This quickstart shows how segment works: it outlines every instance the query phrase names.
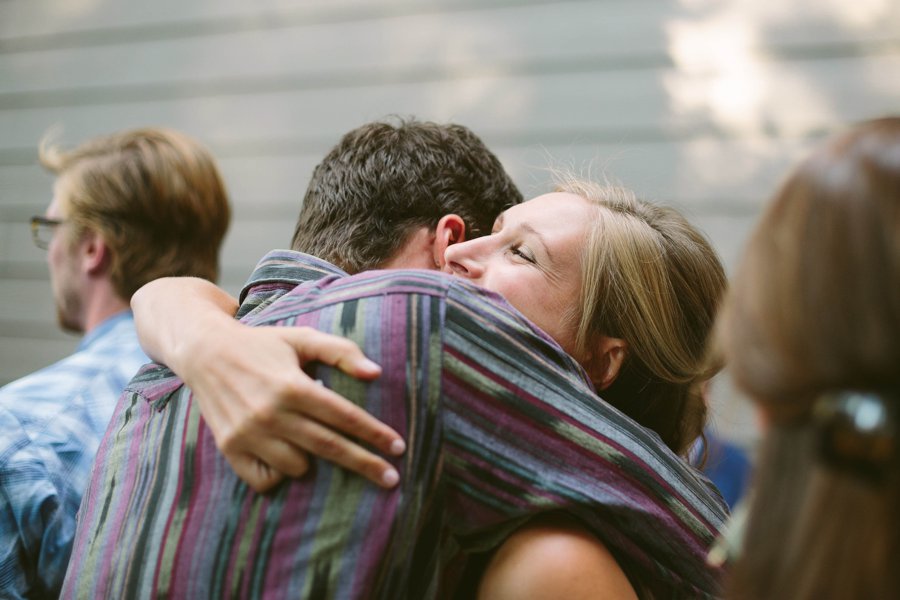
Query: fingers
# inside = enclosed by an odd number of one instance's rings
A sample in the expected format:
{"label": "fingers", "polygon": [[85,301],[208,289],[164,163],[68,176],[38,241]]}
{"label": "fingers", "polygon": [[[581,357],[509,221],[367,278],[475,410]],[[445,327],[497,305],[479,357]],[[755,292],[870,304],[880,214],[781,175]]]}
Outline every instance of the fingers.
{"label": "fingers", "polygon": [[289,340],[294,347],[302,363],[314,360],[333,366],[354,377],[362,379],[374,379],[381,374],[381,367],[367,358],[355,343],[347,339],[327,334],[308,327],[289,328]]}
{"label": "fingers", "polygon": [[255,445],[244,453],[255,458],[261,465],[269,468],[277,472],[293,478],[299,478],[306,474],[309,469],[309,457],[304,450],[279,438],[259,436]]}
{"label": "fingers", "polygon": [[[342,434],[369,444],[379,451],[389,455],[400,456],[405,450],[406,446],[401,436],[393,429],[380,421],[363,409],[331,390],[310,380],[303,379],[296,382],[297,389],[290,396],[290,401],[299,413],[306,415],[334,429]],[[311,449],[314,454],[319,454]]]}
{"label": "fingers", "polygon": [[[222,443],[216,440],[218,448],[238,476],[255,490],[259,492],[267,491],[287,476],[298,477],[305,475],[309,468],[309,458],[305,451],[268,433],[253,434],[244,429],[240,433],[230,432],[222,437]],[[248,448],[244,441],[252,441]]]}
{"label": "fingers", "polygon": [[[298,416],[285,419],[284,431],[293,439],[303,440],[304,448],[318,457],[359,474],[379,486],[388,489],[396,486],[399,481],[399,474],[395,468],[383,459],[318,423]],[[253,449],[253,453],[236,451],[223,451],[224,456],[239,477],[257,492],[262,493],[270,490],[287,476],[300,477],[309,470],[308,454],[302,449],[277,439],[271,438]]]}
{"label": "fingers", "polygon": [[263,462],[252,456],[244,454],[230,457],[226,455],[226,458],[233,469],[240,479],[246,483],[255,491],[259,493],[264,493],[270,490],[284,479],[284,475],[274,470]]}
{"label": "fingers", "polygon": [[[296,411],[312,417],[344,434],[358,439],[371,445],[379,451],[391,455],[401,455],[405,450],[405,444],[399,434],[361,408],[322,386],[315,386],[302,370],[297,370],[287,389],[283,389],[278,395],[281,399],[280,403],[291,411]],[[380,367],[365,357],[357,345],[347,339],[323,333],[308,327],[292,328],[273,328],[276,333],[294,349],[301,363],[314,360],[335,366],[353,376],[371,379],[381,374]]]}
{"label": "fingers", "polygon": [[358,406],[312,380],[298,365],[313,360],[332,365],[354,377],[369,379],[380,376],[381,368],[366,358],[357,345],[350,341],[306,328],[258,328],[237,347],[241,350],[229,358],[227,369],[213,368],[214,377],[199,377],[195,384],[204,392],[195,396],[221,450],[236,473],[256,491],[267,491],[286,476],[299,477],[309,469],[308,452],[355,472],[383,487],[393,487],[399,479],[397,472],[389,463],[360,445],[364,443],[380,453],[399,455],[405,451],[405,445],[399,434]]}
{"label": "fingers", "polygon": [[[239,436],[229,436],[229,442],[219,448],[238,476],[256,491],[261,493],[270,490],[287,476],[297,478],[306,474],[310,465],[307,452],[358,474],[384,488],[394,487],[399,482],[399,475],[396,469],[385,460],[332,430],[312,420],[295,413],[281,415],[276,431],[255,435],[245,432]],[[247,448],[242,445],[241,440],[254,440],[252,447]]]}
{"label": "fingers", "polygon": [[375,484],[385,488],[392,488],[399,482],[399,475],[396,469],[388,462],[332,430],[314,421],[296,415],[283,420],[281,432],[292,440],[302,440],[302,447],[311,454],[361,475]]}

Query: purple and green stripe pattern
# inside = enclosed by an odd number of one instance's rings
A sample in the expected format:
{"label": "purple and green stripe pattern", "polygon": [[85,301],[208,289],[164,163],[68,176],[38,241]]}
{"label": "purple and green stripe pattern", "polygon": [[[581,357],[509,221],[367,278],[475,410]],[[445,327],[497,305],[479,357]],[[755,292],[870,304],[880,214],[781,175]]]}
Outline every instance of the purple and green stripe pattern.
{"label": "purple and green stripe pattern", "polygon": [[[244,320],[252,325],[307,326],[353,339],[384,371],[375,383],[362,383],[329,368],[317,367],[312,374],[396,429],[407,440],[408,452],[393,461],[402,476],[398,487],[386,491],[324,461],[313,461],[312,472],[265,495],[256,494],[239,480],[221,456],[189,390],[165,367],[148,366],[132,381],[122,398],[103,441],[81,510],[72,558],[62,598],[439,598],[459,596],[474,557],[497,547],[512,530],[536,515],[552,511],[568,512],[604,541],[629,574],[661,598],[715,598],[720,573],[704,564],[707,549],[726,517],[724,504],[706,479],[667,449],[655,434],[645,430],[597,397],[580,367],[553,342],[495,294],[441,274],[424,271],[377,271],[351,277],[305,255],[280,250],[264,258],[242,295]],[[303,278],[323,278],[296,286]]]}

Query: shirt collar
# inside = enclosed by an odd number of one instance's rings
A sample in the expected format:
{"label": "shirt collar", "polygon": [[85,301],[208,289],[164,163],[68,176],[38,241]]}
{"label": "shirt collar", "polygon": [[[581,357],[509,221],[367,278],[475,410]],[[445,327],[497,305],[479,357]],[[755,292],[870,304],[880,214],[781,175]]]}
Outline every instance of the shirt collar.
{"label": "shirt collar", "polygon": [[80,351],[87,348],[98,339],[108,333],[123,321],[131,321],[133,318],[131,309],[126,309],[108,318],[95,327],[83,337],[78,345],[77,350]]}
{"label": "shirt collar", "polygon": [[307,254],[290,250],[273,250],[268,253],[260,260],[241,292],[239,302],[243,304],[244,300],[253,288],[264,285],[277,285],[293,287],[310,280],[332,275],[347,276],[347,272],[328,262]]}

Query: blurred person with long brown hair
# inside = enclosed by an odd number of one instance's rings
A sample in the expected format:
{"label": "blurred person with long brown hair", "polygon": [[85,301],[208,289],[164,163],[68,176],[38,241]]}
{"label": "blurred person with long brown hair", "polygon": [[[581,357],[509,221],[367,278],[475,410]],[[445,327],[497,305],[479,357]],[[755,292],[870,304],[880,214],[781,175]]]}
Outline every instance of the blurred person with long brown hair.
{"label": "blurred person with long brown hair", "polygon": [[868,121],[829,141],[795,169],[777,193],[751,237],[718,324],[717,341],[736,383],[757,404],[764,430],[752,500],[727,589],[729,599],[879,599],[900,597],[900,571],[896,570],[900,547],[900,464],[897,439],[900,410],[900,117]]}

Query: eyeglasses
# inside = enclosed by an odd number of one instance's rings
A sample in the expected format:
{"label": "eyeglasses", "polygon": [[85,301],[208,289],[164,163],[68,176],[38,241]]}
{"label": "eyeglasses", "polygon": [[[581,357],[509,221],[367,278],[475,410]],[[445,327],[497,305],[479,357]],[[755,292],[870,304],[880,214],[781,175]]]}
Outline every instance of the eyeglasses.
{"label": "eyeglasses", "polygon": [[33,216],[30,221],[33,242],[37,247],[45,250],[48,249],[50,242],[57,227],[65,222],[64,220],[47,218],[39,216]]}

